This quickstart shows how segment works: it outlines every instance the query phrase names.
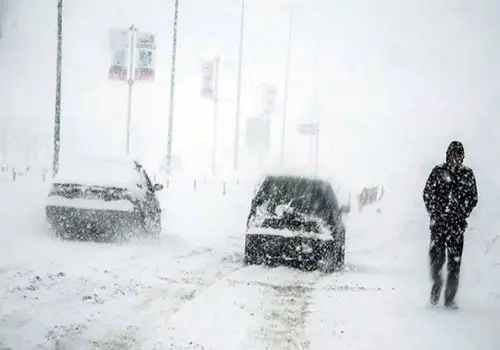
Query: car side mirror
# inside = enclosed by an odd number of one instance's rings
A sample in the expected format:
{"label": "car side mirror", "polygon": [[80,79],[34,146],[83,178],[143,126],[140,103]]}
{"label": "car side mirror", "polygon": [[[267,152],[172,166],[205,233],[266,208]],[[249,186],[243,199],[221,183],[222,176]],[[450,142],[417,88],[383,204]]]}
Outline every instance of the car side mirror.
{"label": "car side mirror", "polygon": [[154,192],[156,192],[160,191],[165,187],[162,184],[156,183],[153,187]]}
{"label": "car side mirror", "polygon": [[346,214],[350,213],[351,209],[350,205],[342,205],[340,208],[340,213],[342,214]]}

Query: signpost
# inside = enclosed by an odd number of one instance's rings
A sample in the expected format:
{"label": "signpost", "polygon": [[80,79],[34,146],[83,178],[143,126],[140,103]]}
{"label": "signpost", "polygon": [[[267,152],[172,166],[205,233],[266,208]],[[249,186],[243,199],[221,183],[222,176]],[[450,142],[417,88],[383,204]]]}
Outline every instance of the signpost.
{"label": "signpost", "polygon": [[202,61],[202,83],[201,94],[202,98],[212,99],[213,103],[213,115],[212,138],[212,175],[216,175],[216,160],[217,138],[218,110],[219,99],[218,96],[218,86],[219,74],[220,58],[216,57],[215,59],[208,61]]}
{"label": "signpost", "polygon": [[130,138],[131,118],[132,98],[132,94],[134,82],[135,74],[135,64],[134,60],[135,54],[136,30],[135,26],[133,24],[129,29],[129,58],[127,68],[128,95],[127,112],[126,135],[126,154],[129,155],[130,153]]}
{"label": "signpost", "polygon": [[139,31],[133,24],[126,30],[116,29],[112,29],[110,33],[110,41],[112,53],[112,61],[108,75],[110,80],[117,80],[126,81],[128,85],[127,115],[126,128],[126,154],[130,155],[130,142],[132,111],[132,99],[133,87],[136,81],[153,81],[155,77],[155,57],[156,43],[154,34]]}
{"label": "signpost", "polygon": [[319,152],[319,134],[320,132],[319,123],[311,121],[311,122],[301,124],[297,126],[297,131],[301,134],[310,137],[312,142],[314,142],[315,146],[315,172],[318,173],[319,162],[318,158]]}
{"label": "signpost", "polygon": [[310,136],[317,136],[319,133],[319,126],[317,123],[311,122],[310,123],[306,123],[298,125],[297,127],[297,131],[303,135]]}
{"label": "signpost", "polygon": [[235,123],[234,140],[233,169],[236,171],[238,170],[239,160],[239,149],[240,117],[241,91],[242,85],[242,68],[243,52],[244,30],[245,8],[245,0],[241,0],[240,17],[239,45],[238,56],[238,71],[237,80],[236,103]]}
{"label": "signpost", "polygon": [[55,106],[54,123],[53,166],[53,176],[57,175],[59,168],[60,144],[60,128],[61,106],[61,95],[62,61],[62,37],[63,15],[63,0],[58,0],[57,5],[57,40],[56,63],[56,87]]}
{"label": "signpost", "polygon": [[172,49],[171,59],[170,94],[169,106],[168,127],[167,152],[167,175],[170,175],[171,170],[172,158],[173,131],[174,112],[175,86],[176,61],[177,41],[178,19],[179,0],[175,0],[174,7],[173,32]]}
{"label": "signpost", "polygon": [[262,87],[262,111],[265,116],[268,117],[274,113],[276,109],[276,103],[277,91],[278,93],[277,87],[270,85],[266,84],[262,84],[261,89]]}
{"label": "signpost", "polygon": [[289,80],[290,70],[291,52],[292,30],[292,14],[290,13],[288,30],[287,47],[286,59],[285,70],[284,97],[283,106],[283,114],[281,132],[280,163],[282,166],[284,162],[285,145],[286,129],[288,101]]}

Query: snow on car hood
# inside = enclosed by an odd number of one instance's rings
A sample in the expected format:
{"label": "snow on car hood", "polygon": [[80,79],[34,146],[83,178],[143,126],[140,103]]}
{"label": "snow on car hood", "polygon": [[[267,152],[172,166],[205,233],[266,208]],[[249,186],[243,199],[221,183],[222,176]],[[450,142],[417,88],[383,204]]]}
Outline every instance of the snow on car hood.
{"label": "snow on car hood", "polygon": [[306,222],[313,222],[317,223],[320,232],[304,231],[303,230],[299,231],[287,229],[276,229],[262,226],[265,220],[271,218],[282,218],[286,211],[289,210],[289,206],[285,205],[279,205],[276,207],[275,214],[269,212],[266,205],[258,207],[255,216],[249,223],[246,234],[258,234],[277,235],[285,237],[294,237],[315,238],[323,240],[332,240],[333,237],[324,220],[317,217],[296,212],[295,214],[302,220]]}

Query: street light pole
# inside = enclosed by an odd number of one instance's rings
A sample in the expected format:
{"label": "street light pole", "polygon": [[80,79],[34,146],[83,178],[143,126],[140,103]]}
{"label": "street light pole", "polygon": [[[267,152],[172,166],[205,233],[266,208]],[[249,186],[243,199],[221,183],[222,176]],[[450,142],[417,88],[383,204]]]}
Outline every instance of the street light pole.
{"label": "street light pole", "polygon": [[[310,119],[310,123],[313,124],[318,123],[319,119],[318,114],[318,106],[317,85],[318,63],[318,57],[316,57],[313,67],[313,84],[312,88],[313,90],[312,107],[311,111],[312,111]],[[310,138],[310,148],[309,150],[310,162],[312,165],[313,159],[313,149],[315,146],[314,157],[314,162],[316,170],[317,168],[317,160],[318,146],[317,148],[318,142],[318,136],[319,132]]]}
{"label": "street light pole", "polygon": [[291,56],[291,48],[292,26],[292,16],[290,13],[289,22],[288,35],[287,52],[286,61],[284,91],[284,100],[282,124],[281,137],[280,163],[282,166],[284,162],[284,150],[285,146],[286,126],[287,115],[288,99],[289,77],[290,64]]}
{"label": "street light pole", "polygon": [[213,102],[213,129],[212,136],[213,140],[212,149],[212,175],[215,176],[216,172],[216,165],[217,135],[218,113],[218,105],[219,101],[218,94],[219,72],[219,68],[220,58],[216,57],[213,64],[214,68],[214,79]]}
{"label": "street light pole", "polygon": [[133,87],[135,79],[135,58],[136,36],[137,28],[133,25],[129,28],[129,48],[128,71],[128,93],[127,114],[126,137],[126,154],[129,155],[130,153],[131,124],[132,106],[132,95]]}
{"label": "street light pole", "polygon": [[172,157],[172,146],[173,132],[174,110],[175,86],[176,60],[177,39],[178,17],[178,10],[179,0],[175,0],[174,10],[173,33],[173,42],[171,64],[170,89],[169,117],[168,122],[168,130],[167,153],[167,175],[170,175],[171,171]]}
{"label": "street light pole", "polygon": [[240,112],[241,94],[242,72],[243,40],[244,42],[244,29],[245,7],[245,0],[241,0],[240,25],[239,49],[238,60],[237,92],[236,99],[235,131],[234,132],[234,152],[233,167],[236,172],[238,170],[239,154],[239,145],[240,123]]}
{"label": "street light pole", "polygon": [[53,158],[53,176],[55,176],[59,170],[60,142],[60,129],[61,107],[61,78],[62,72],[61,68],[62,64],[62,41],[63,9],[63,0],[58,0],[57,5],[57,43],[56,66],[56,85],[55,108],[54,123]]}
{"label": "street light pole", "polygon": [[320,122],[316,121],[317,128],[317,132],[315,136],[314,135],[315,145],[315,171],[317,177],[319,173],[319,133],[320,135],[319,123]]}

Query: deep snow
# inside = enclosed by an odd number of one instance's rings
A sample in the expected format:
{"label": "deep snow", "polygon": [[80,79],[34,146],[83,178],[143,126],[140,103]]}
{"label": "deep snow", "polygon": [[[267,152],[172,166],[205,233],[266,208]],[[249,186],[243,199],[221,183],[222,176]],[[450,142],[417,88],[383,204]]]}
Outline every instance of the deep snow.
{"label": "deep snow", "polygon": [[348,242],[345,271],[328,275],[285,268],[245,267],[242,262],[245,223],[253,188],[247,184],[229,184],[224,197],[219,183],[217,187],[201,182],[195,191],[191,182],[173,183],[160,194],[164,209],[164,232],[159,242],[140,240],[121,245],[96,243],[59,241],[47,234],[43,218],[43,204],[48,188],[37,179],[21,178],[18,182],[0,181],[0,277],[0,349],[348,349],[497,349],[500,345],[500,278],[500,244],[496,230],[499,212],[492,203],[480,203],[467,234],[458,312],[427,307],[429,283],[427,271],[428,224],[419,197],[402,202],[388,191],[384,201],[359,213],[355,210],[346,218]]}

